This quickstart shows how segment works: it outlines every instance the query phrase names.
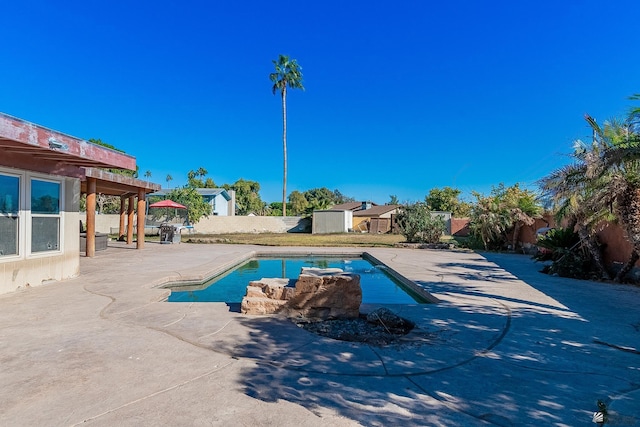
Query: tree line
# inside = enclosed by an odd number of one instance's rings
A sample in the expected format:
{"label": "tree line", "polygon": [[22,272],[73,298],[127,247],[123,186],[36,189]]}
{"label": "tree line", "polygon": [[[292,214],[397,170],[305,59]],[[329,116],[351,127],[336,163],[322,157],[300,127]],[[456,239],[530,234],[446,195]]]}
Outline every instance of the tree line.
{"label": "tree line", "polygon": [[[247,215],[251,214],[265,216],[281,216],[285,210],[291,215],[296,216],[311,215],[314,209],[326,209],[337,204],[356,201],[355,199],[344,195],[338,189],[330,190],[325,187],[312,189],[302,192],[295,190],[288,195],[288,202],[283,210],[282,202],[265,203],[260,196],[261,187],[259,182],[241,178],[232,184],[217,185],[212,178],[206,176],[208,172],[204,167],[187,172],[187,182],[185,186],[173,189],[167,194],[168,198],[189,207],[191,221],[196,221],[203,217],[211,214],[211,208],[194,189],[201,188],[222,188],[235,191],[235,215]],[[150,198],[150,202],[155,201],[153,194]]]}

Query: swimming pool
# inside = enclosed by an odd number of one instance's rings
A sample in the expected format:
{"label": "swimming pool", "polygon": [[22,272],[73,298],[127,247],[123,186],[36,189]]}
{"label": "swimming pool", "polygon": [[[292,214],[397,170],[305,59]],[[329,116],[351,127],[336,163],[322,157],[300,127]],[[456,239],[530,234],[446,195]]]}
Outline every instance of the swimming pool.
{"label": "swimming pool", "polygon": [[217,302],[240,303],[244,295],[249,282],[263,278],[282,278],[297,279],[302,267],[329,268],[339,268],[348,273],[359,274],[363,297],[362,303],[411,304],[428,302],[425,299],[408,289],[385,272],[385,266],[377,266],[362,258],[348,258],[314,257],[296,258],[289,257],[280,259],[268,258],[254,258],[223,274],[214,278],[202,285],[173,287],[168,302]]}

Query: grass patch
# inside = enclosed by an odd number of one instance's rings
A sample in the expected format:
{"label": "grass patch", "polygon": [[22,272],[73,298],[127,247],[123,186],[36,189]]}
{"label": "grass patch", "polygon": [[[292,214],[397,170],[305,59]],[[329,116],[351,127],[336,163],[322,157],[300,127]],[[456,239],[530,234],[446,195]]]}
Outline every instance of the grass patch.
{"label": "grass patch", "polygon": [[269,246],[302,246],[325,247],[392,247],[397,243],[405,241],[403,235],[385,234],[353,233],[335,234],[278,233],[262,233],[258,234],[246,233],[232,233],[228,234],[205,235],[201,234],[193,235],[182,235],[182,241],[189,243],[204,243],[247,244]]}

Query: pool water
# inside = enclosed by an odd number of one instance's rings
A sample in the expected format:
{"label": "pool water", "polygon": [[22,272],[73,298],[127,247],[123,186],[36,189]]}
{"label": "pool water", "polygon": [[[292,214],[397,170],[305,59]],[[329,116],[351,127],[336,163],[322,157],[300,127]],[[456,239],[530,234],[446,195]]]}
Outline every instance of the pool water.
{"label": "pool water", "polygon": [[403,287],[384,272],[384,266],[375,266],[365,259],[318,258],[260,259],[253,259],[222,275],[216,277],[205,284],[205,289],[198,285],[198,290],[186,290],[185,286],[177,290],[172,290],[168,302],[217,302],[240,303],[246,292],[246,288],[250,281],[258,280],[262,278],[282,278],[297,279],[303,267],[326,268],[341,268],[344,272],[359,274],[363,297],[362,303],[412,304],[425,302],[416,296],[417,300],[405,291]]}

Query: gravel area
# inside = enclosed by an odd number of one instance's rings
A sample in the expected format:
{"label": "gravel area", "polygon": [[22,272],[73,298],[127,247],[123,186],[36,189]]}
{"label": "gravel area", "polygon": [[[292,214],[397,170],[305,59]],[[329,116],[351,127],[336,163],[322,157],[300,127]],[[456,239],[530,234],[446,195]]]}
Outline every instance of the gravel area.
{"label": "gravel area", "polygon": [[373,312],[368,315],[361,314],[358,318],[344,319],[335,319],[315,321],[304,319],[294,319],[295,323],[299,326],[310,332],[326,337],[343,341],[358,342],[381,346],[391,344],[411,331],[415,325],[411,322],[396,315],[385,309],[381,309],[384,311],[377,311]]}

